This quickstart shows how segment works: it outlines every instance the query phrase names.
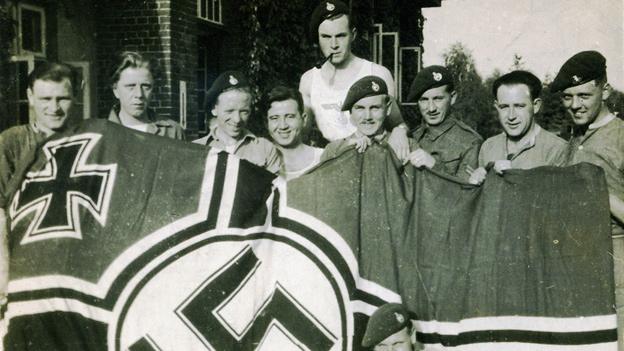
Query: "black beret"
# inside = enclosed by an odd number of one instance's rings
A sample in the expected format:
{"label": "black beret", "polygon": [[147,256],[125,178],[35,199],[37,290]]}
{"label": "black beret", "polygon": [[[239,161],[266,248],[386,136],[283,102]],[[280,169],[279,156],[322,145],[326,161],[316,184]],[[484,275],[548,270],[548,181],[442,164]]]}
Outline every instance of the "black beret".
{"label": "black beret", "polygon": [[408,94],[407,101],[414,101],[420,98],[424,92],[430,89],[446,85],[453,85],[453,78],[449,70],[443,66],[433,65],[422,69],[413,80]]}
{"label": "black beret", "polygon": [[206,110],[210,110],[214,105],[219,95],[224,91],[228,89],[236,87],[237,88],[249,87],[250,85],[248,80],[240,71],[226,71],[220,74],[213,83],[208,91],[207,90],[205,104]]}
{"label": "black beret", "polygon": [[552,83],[550,87],[553,92],[557,92],[562,91],[570,87],[581,85],[593,80],[606,76],[606,60],[603,55],[596,51],[584,51],[574,55],[564,63],[559,72]]}
{"label": "black beret", "polygon": [[316,43],[318,39],[318,29],[321,23],[327,19],[341,14],[348,15],[350,13],[349,8],[345,3],[339,0],[323,0],[319,4],[312,13],[309,25],[309,35],[312,42]]}
{"label": "black beret", "polygon": [[411,324],[408,312],[401,304],[389,303],[378,308],[373,314],[369,320],[366,329],[362,342],[362,347],[373,347],[388,337],[400,331]]}
{"label": "black beret", "polygon": [[341,109],[343,111],[349,111],[357,101],[363,98],[372,96],[388,94],[387,86],[384,80],[380,77],[370,75],[372,76],[365,76],[357,81],[350,87]]}

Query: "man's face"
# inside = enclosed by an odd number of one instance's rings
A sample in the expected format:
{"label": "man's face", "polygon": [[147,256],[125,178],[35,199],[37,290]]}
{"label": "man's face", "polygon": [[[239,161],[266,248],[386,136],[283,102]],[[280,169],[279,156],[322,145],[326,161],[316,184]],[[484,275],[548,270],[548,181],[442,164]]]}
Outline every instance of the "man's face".
{"label": "man's face", "polygon": [[377,95],[375,96],[365,97],[356,102],[351,109],[351,121],[360,133],[367,136],[373,136],[380,133],[383,129],[383,122],[389,112],[389,103],[387,95]]}
{"label": "man's face", "polygon": [[150,71],[145,68],[134,68],[130,67],[123,70],[120,75],[119,81],[114,85],[113,90],[115,97],[119,100],[121,110],[128,115],[137,118],[141,118],[146,112],[151,99],[154,85],[154,80]]}
{"label": "man's face", "polygon": [[449,114],[451,106],[455,101],[455,93],[449,93],[446,85],[440,87],[429,89],[418,99],[418,106],[426,124],[430,126],[435,126],[441,124]]}
{"label": "man's face", "polygon": [[349,21],[347,16],[344,15],[334,19],[328,19],[322,22],[319,26],[319,45],[324,57],[328,57],[331,53],[332,57],[330,63],[335,65],[339,65],[347,59],[351,53],[351,47],[355,34],[349,27]]}
{"label": "man's face", "polygon": [[272,102],[267,113],[267,122],[268,130],[273,140],[279,145],[283,147],[290,148],[298,146],[301,142],[301,134],[305,124],[305,115],[302,116],[298,108],[298,103],[292,99],[281,101],[276,101]]}
{"label": "man's face", "polygon": [[598,85],[595,81],[591,81],[578,86],[568,88],[563,91],[562,100],[564,106],[576,125],[586,125],[594,122],[600,113],[604,102],[609,97],[609,92],[608,88],[602,85]]}
{"label": "man's face", "polygon": [[64,79],[60,82],[44,80],[36,80],[31,88],[27,90],[28,99],[29,103],[33,110],[35,115],[36,126],[47,135],[51,135],[55,132],[62,130],[65,126],[73,103],[73,95],[71,83],[68,79]]}
{"label": "man's face", "polygon": [[530,130],[534,123],[534,114],[538,112],[541,105],[541,99],[532,100],[528,86],[521,84],[515,84],[513,85],[501,85],[497,91],[497,99],[495,104],[498,114],[499,121],[505,132],[510,139],[518,140],[527,134]]}
{"label": "man's face", "polygon": [[231,137],[238,140],[243,136],[245,127],[251,112],[251,96],[249,92],[236,89],[226,91],[220,94],[212,111],[212,115],[216,116],[217,125],[218,129]]}
{"label": "man's face", "polygon": [[390,336],[382,341],[374,347],[374,351],[411,351],[413,350],[408,331],[408,328],[403,328],[402,330]]}

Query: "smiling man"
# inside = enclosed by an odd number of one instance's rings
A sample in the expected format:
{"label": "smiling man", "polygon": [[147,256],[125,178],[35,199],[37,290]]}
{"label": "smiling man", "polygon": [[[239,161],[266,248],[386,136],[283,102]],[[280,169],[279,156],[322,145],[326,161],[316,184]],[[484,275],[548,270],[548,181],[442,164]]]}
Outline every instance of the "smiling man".
{"label": "smiling man", "polygon": [[297,90],[281,86],[277,86],[270,91],[267,96],[266,102],[268,106],[267,115],[267,128],[276,146],[281,153],[283,164],[280,175],[288,180],[300,176],[319,162],[323,149],[310,146],[303,143],[303,134],[306,124],[307,116],[303,110],[303,103],[301,94]]}
{"label": "smiling man", "polygon": [[74,91],[77,86],[75,73],[70,66],[60,63],[47,62],[40,65],[31,72],[28,78],[27,98],[34,115],[30,124],[12,127],[0,134],[0,305],[6,303],[5,291],[8,280],[8,250],[7,241],[8,225],[5,211],[9,204],[11,193],[18,184],[11,180],[15,177],[19,177],[17,173],[21,164],[28,162],[32,158],[37,147],[48,137],[65,129],[74,100]]}
{"label": "smiling man", "polygon": [[610,208],[612,220],[611,225],[612,230],[616,304],[618,319],[618,337],[620,341],[620,350],[624,350],[624,189],[624,122],[609,111],[606,102],[611,92],[606,73],[606,60],[603,55],[595,51],[585,51],[576,54],[564,63],[551,86],[553,91],[562,93],[562,103],[574,124],[574,132],[569,144],[567,164],[586,162],[595,164],[604,170],[608,187]]}
{"label": "smiling man", "polygon": [[429,66],[420,71],[412,83],[408,97],[408,101],[417,101],[422,120],[421,126],[417,128],[413,134],[413,138],[420,148],[410,154],[409,159],[414,166],[432,169],[466,180],[470,177],[468,171],[476,168],[479,148],[483,140],[480,135],[464,123],[452,117],[452,106],[457,98],[451,73],[444,66]]}
{"label": "smiling man", "polygon": [[407,135],[407,128],[404,123],[396,103],[392,97],[395,96],[394,83],[392,76],[387,68],[359,57],[352,53],[352,45],[358,31],[352,26],[349,7],[340,0],[324,0],[318,5],[311,16],[309,31],[314,42],[318,44],[325,60],[319,68],[314,67],[303,74],[300,83],[299,89],[303,96],[307,115],[315,121],[324,138],[330,142],[344,138],[355,132],[356,126],[351,123],[348,111],[340,110],[343,104],[349,88],[357,80],[368,75],[378,76],[385,81],[393,106],[388,125],[393,130],[389,141],[397,154],[401,159],[405,159],[409,151],[409,145]]}
{"label": "smiling man", "polygon": [[280,171],[282,162],[279,153],[275,147],[269,140],[256,136],[245,127],[251,115],[253,97],[246,77],[238,71],[226,71],[217,78],[207,93],[206,98],[206,103],[215,119],[208,135],[193,142],[217,148],[236,155],[269,171],[276,174]]}
{"label": "smiling man", "polygon": [[495,107],[497,111],[498,119],[504,131],[486,140],[481,147],[479,155],[479,164],[480,168],[471,173],[470,182],[474,184],[480,184],[484,179],[486,173],[485,169],[490,163],[499,175],[505,170],[513,168],[520,169],[528,169],[543,166],[561,166],[565,163],[566,144],[564,140],[540,127],[535,121],[535,116],[540,110],[542,103],[540,96],[542,85],[540,80],[530,72],[520,70],[516,70],[499,77],[493,84],[492,92],[495,97]]}
{"label": "smiling man", "polygon": [[401,304],[389,303],[380,307],[373,313],[368,322],[362,344],[363,347],[368,348],[372,347],[374,351],[411,351],[414,349],[410,339],[411,329],[411,323],[409,313]]}

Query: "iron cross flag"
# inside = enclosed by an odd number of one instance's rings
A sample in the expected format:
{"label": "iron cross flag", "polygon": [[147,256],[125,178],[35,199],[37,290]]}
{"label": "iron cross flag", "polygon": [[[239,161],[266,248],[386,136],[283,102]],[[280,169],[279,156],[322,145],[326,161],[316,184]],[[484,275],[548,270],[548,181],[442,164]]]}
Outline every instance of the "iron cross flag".
{"label": "iron cross flag", "polygon": [[376,142],[362,155],[347,147],[306,175],[286,183],[255,166],[218,150],[143,134],[102,120],[89,120],[45,142],[25,169],[9,205],[11,261],[8,306],[1,328],[5,350],[358,350],[368,317],[384,302],[403,302],[413,314],[414,337],[425,350],[615,350],[617,342],[607,189],[601,169],[589,165],[510,172],[503,177],[490,174],[482,187],[468,186],[429,171],[422,171],[400,165],[386,145]]}

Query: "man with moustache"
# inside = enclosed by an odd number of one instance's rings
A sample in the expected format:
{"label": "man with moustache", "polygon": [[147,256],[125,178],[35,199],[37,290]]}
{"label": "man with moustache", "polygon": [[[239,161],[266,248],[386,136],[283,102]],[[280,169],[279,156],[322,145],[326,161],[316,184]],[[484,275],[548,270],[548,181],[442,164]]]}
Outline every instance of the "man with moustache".
{"label": "man with moustache", "polygon": [[413,134],[414,141],[420,147],[409,155],[410,162],[416,167],[424,167],[440,171],[467,181],[469,177],[468,171],[476,168],[479,148],[483,140],[480,135],[464,123],[454,118],[451,111],[457,96],[454,87],[452,75],[445,67],[434,65],[425,68],[419,72],[412,83],[408,97],[408,101],[417,101],[422,118],[422,123]]}
{"label": "man with moustache", "polygon": [[[349,7],[340,0],[325,0],[318,5],[312,14],[309,29],[311,38],[319,45],[325,61],[319,69],[315,67],[304,73],[301,79],[299,89],[303,96],[306,114],[315,121],[324,138],[330,142],[344,138],[353,134],[357,128],[350,122],[348,111],[341,111],[349,87],[357,80],[368,75],[374,75],[382,78],[385,82],[391,97],[395,96],[393,79],[387,68],[356,56],[352,52],[352,44],[356,36],[356,30],[352,25]],[[393,109],[387,124],[393,129],[389,141],[400,159],[406,159],[409,149],[407,134],[407,128],[402,119],[396,102],[392,99]]]}
{"label": "man with moustache", "polygon": [[503,132],[486,140],[481,147],[479,155],[479,168],[471,173],[470,182],[474,184],[480,184],[485,178],[487,165],[491,164],[497,173],[501,175],[504,170],[513,168],[520,169],[528,169],[543,166],[561,166],[565,163],[566,145],[564,140],[540,127],[535,121],[535,116],[540,110],[542,103],[540,96],[542,85],[541,81],[532,73],[521,70],[516,70],[502,76],[494,81],[492,91],[495,97],[495,106]]}
{"label": "man with moustache", "polygon": [[206,98],[206,104],[211,108],[211,112],[216,120],[208,135],[193,142],[214,147],[226,151],[276,174],[280,171],[282,162],[279,153],[275,147],[269,140],[256,136],[247,129],[246,125],[250,117],[252,109],[252,95],[248,81],[244,75],[237,71],[226,71],[217,78],[207,93]]}
{"label": "man with moustache", "polygon": [[7,243],[8,225],[5,211],[9,205],[10,197],[18,185],[15,178],[19,176],[18,172],[21,165],[32,159],[37,146],[50,136],[65,129],[74,100],[74,91],[77,86],[76,75],[70,66],[62,63],[46,62],[35,68],[28,77],[27,95],[29,104],[34,114],[33,123],[13,127],[0,134],[0,305],[6,304],[6,286],[8,282],[8,248]]}
{"label": "man with moustache", "polygon": [[281,154],[283,163],[280,175],[287,180],[295,178],[303,174],[319,162],[323,149],[310,146],[303,143],[303,132],[306,125],[307,116],[303,110],[303,103],[301,94],[297,90],[281,86],[277,86],[268,93],[266,101],[268,106],[267,115],[267,128],[271,137]]}
{"label": "man with moustache", "polygon": [[564,63],[551,86],[553,92],[560,92],[563,105],[571,117],[574,124],[573,135],[568,144],[567,164],[586,162],[599,166],[604,170],[608,187],[610,208],[612,220],[611,224],[613,245],[616,309],[618,317],[618,329],[619,349],[624,350],[624,271],[624,122],[609,111],[606,102],[611,92],[606,73],[606,58],[597,51],[584,51],[574,55]]}

